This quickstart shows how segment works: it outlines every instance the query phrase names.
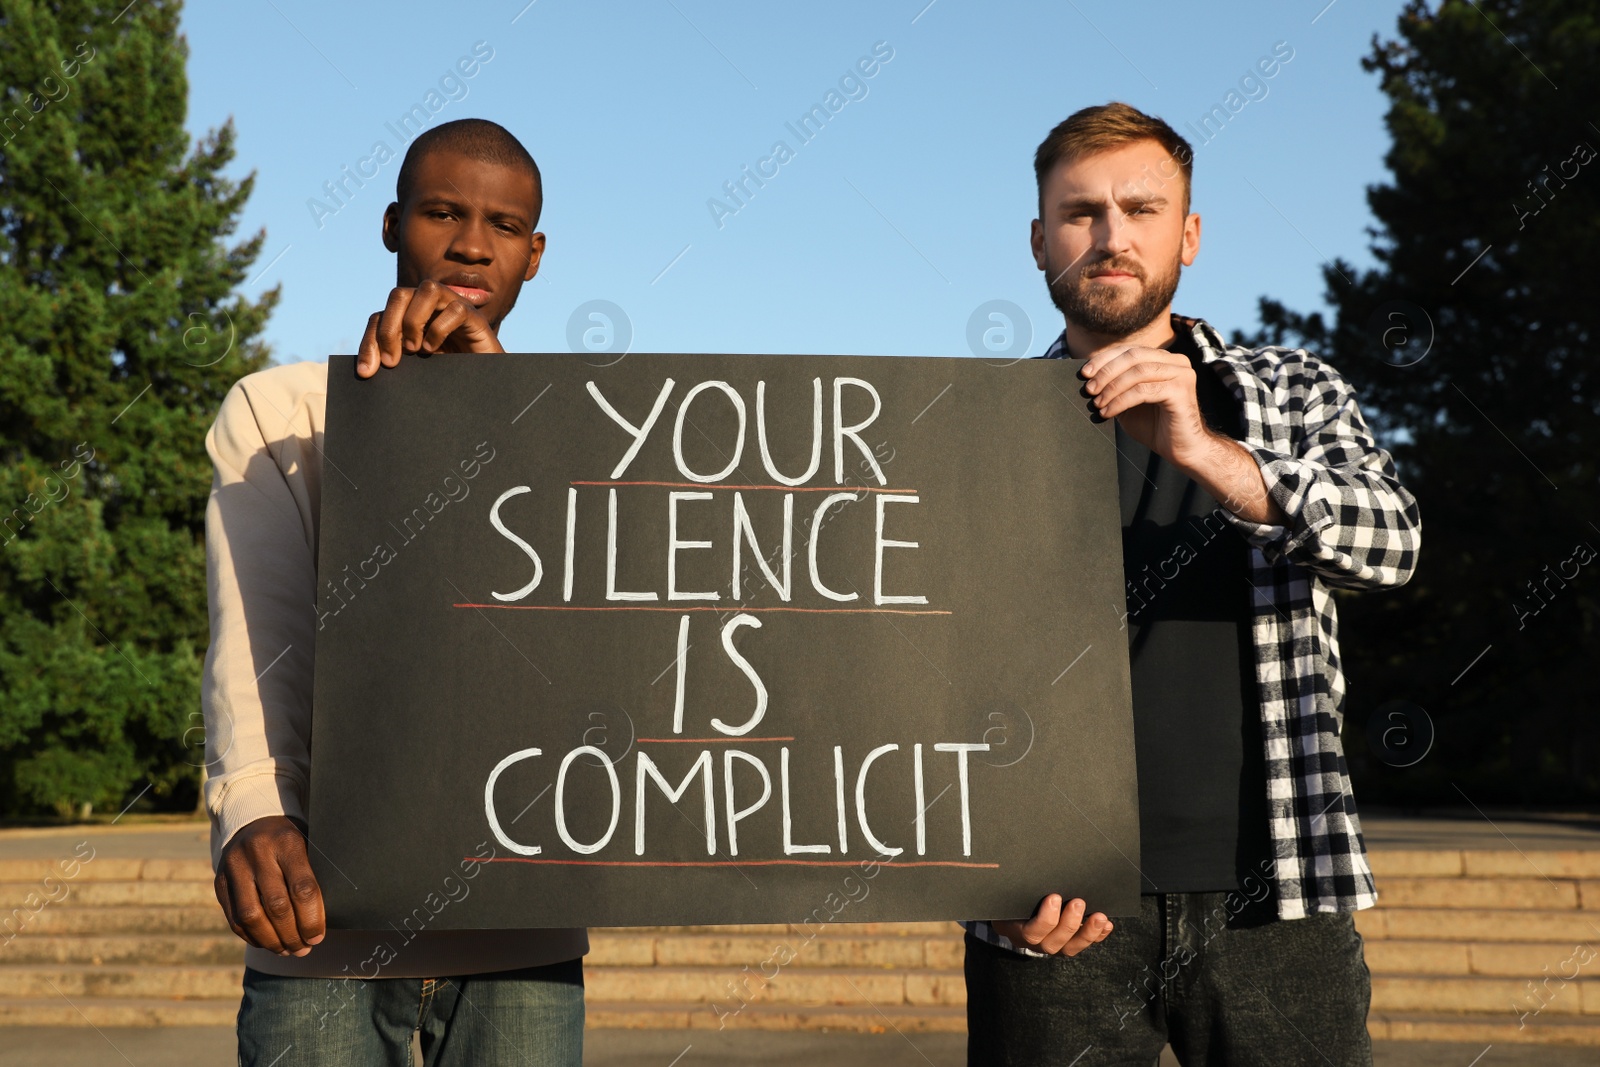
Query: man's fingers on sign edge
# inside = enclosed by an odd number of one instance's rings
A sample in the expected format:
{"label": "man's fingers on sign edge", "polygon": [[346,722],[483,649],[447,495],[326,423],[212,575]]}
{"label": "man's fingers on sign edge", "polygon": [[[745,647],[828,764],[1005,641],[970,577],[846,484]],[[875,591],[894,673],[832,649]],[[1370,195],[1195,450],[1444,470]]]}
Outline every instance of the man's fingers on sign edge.
{"label": "man's fingers on sign edge", "polygon": [[411,304],[415,289],[397,287],[392,290],[380,317],[377,330],[377,342],[381,360],[386,367],[395,367],[403,354],[403,339],[402,332],[404,315]]}
{"label": "man's fingers on sign edge", "polygon": [[280,854],[278,858],[280,869],[293,911],[297,934],[308,948],[322,941],[325,935],[325,918],[321,891],[302,842],[287,855]]}
{"label": "man's fingers on sign edge", "polygon": [[358,377],[369,377],[377,371],[380,358],[380,353],[377,340],[377,329],[382,313],[376,312],[370,316],[357,353],[356,370]]}
{"label": "man's fingers on sign edge", "polygon": [[296,906],[280,867],[274,865],[259,871],[255,886],[261,910],[276,933],[283,950],[293,955],[303,955],[311,949],[304,941],[299,931]]}
{"label": "man's fingers on sign edge", "polygon": [[1064,905],[1062,898],[1057,894],[1051,894],[1041,900],[1030,919],[999,924],[1006,928],[1007,935],[1013,942],[1037,949],[1046,938],[1057,926],[1060,921]]}
{"label": "man's fingers on sign edge", "polygon": [[438,352],[450,336],[470,319],[474,309],[458,297],[440,309],[427,323],[421,335],[421,350],[429,352]]}
{"label": "man's fingers on sign edge", "polygon": [[1070,944],[1084,925],[1084,913],[1087,904],[1079,898],[1060,907],[1058,920],[1038,944],[1038,950],[1053,954],[1059,953]]}
{"label": "man's fingers on sign edge", "polygon": [[[1108,936],[1115,925],[1102,912],[1086,917],[1081,914],[1086,905],[1079,897],[1064,906],[1058,895],[1053,894],[1042,900],[1033,917],[1025,921],[1005,921],[991,924],[1014,944],[1052,955],[1061,954],[1071,956]],[[1079,911],[1075,920],[1072,910],[1075,906]]]}
{"label": "man's fingers on sign edge", "polygon": [[214,882],[214,890],[218,901],[230,930],[242,940],[251,943],[251,939],[244,927],[236,918],[233,905],[231,883],[229,875],[225,869],[216,874]]}
{"label": "man's fingers on sign edge", "polygon": [[1085,919],[1068,934],[1067,923],[1063,923],[1051,937],[1046,939],[1045,946],[1051,946],[1059,937],[1061,944],[1049,950],[1054,954],[1073,956],[1103,939],[1109,932],[1109,921],[1103,923],[1091,917]]}
{"label": "man's fingers on sign edge", "polygon": [[427,325],[434,316],[459,298],[453,291],[431,280],[425,280],[416,287],[402,318],[402,339],[407,351],[421,351]]}
{"label": "man's fingers on sign edge", "polygon": [[1189,366],[1188,357],[1180,353],[1138,346],[1134,346],[1122,350],[1113,355],[1102,354],[1091,357],[1079,371],[1080,376],[1089,381],[1090,392],[1094,392],[1135,363],[1146,362]]}
{"label": "man's fingers on sign edge", "polygon": [[1025,943],[1032,947],[1038,947],[1058,924],[1066,904],[1059,894],[1050,894],[1039,903],[1032,917],[1020,925],[1021,931]]}
{"label": "man's fingers on sign edge", "polygon": [[1185,396],[1192,389],[1193,371],[1187,368],[1182,369],[1154,362],[1138,365],[1119,375],[1095,395],[1102,414],[1110,414],[1110,409],[1126,396],[1132,402],[1123,406],[1130,406],[1156,399],[1170,387],[1178,389],[1176,396]]}
{"label": "man's fingers on sign edge", "polygon": [[1166,381],[1183,376],[1185,372],[1193,373],[1188,364],[1177,364],[1155,359],[1147,359],[1117,367],[1096,376],[1091,392],[1101,395],[1145,381]]}
{"label": "man's fingers on sign edge", "polygon": [[229,874],[228,885],[231,901],[231,914],[236,931],[246,943],[281,955],[285,948],[262,903],[256,887],[253,868],[244,863],[242,872],[236,868]]}
{"label": "man's fingers on sign edge", "polygon": [[292,825],[269,835],[270,850],[259,865],[256,886],[261,902],[286,950],[296,956],[310,952],[312,928],[322,926],[320,888],[311,869],[305,845],[306,838],[298,826]]}

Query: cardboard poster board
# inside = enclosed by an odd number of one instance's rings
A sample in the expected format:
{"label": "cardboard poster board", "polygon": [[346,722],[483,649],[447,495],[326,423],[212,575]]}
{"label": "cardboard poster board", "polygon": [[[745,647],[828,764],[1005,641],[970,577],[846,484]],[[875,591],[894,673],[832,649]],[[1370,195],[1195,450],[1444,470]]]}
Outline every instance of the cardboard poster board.
{"label": "cardboard poster board", "polygon": [[413,357],[367,381],[354,378],[352,356],[331,359],[322,495],[311,812],[312,859],[335,927],[380,930],[421,914],[431,929],[798,922],[819,912],[847,921],[1021,917],[1056,890],[1115,916],[1137,911],[1137,801],[1112,427],[1089,422],[1071,361],[1026,361],[1003,367],[957,358],[635,354],[606,367],[575,354]]}

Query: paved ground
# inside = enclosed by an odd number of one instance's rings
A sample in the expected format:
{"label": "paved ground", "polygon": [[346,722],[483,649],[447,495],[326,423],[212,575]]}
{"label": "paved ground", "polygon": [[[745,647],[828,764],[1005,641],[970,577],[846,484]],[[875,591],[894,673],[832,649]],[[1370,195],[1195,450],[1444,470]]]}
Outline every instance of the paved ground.
{"label": "paved ground", "polygon": [[[826,1064],[830,1067],[961,1067],[965,1062],[965,1038],[961,1035],[855,1035],[807,1033],[642,1031],[590,1031],[586,1037],[586,1063],[595,1067],[742,1067],[747,1064],[780,1067]],[[233,1034],[223,1029],[112,1030],[19,1028],[0,1031],[0,1067],[230,1067],[234,1062]],[[1505,1045],[1486,1048],[1479,1045],[1387,1043],[1375,1048],[1374,1067],[1593,1067],[1600,1062],[1600,1050]],[[1177,1067],[1169,1051],[1161,1061],[1163,1067]],[[287,1059],[276,1067],[301,1067]]]}

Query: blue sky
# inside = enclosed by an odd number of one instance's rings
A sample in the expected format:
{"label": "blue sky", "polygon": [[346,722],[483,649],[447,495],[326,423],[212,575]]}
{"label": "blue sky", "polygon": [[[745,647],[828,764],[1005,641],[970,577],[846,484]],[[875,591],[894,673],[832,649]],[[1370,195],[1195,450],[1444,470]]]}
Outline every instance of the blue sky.
{"label": "blue sky", "polygon": [[[235,118],[239,136],[235,174],[258,174],[240,232],[268,231],[248,294],[282,283],[284,292],[266,335],[279,362],[353,351],[368,314],[380,308],[395,275],[378,233],[405,145],[397,123],[416,104],[437,106],[429,124],[475,115],[500,121],[525,142],[545,173],[547,257],[501,332],[508,351],[567,351],[573,314],[597,299],[623,309],[635,351],[968,355],[972,314],[991,300],[1021,307],[1033,337],[1025,354],[1039,354],[1062,327],[1026,246],[1036,202],[1030,156],[1049,128],[1077,108],[1117,98],[1165,118],[1196,144],[1194,207],[1203,217],[1202,251],[1180,286],[1175,307],[1228,330],[1255,326],[1256,299],[1265,292],[1301,309],[1320,306],[1325,257],[1369,263],[1365,187],[1385,179],[1384,97],[1359,64],[1374,33],[1392,37],[1400,0],[1253,0],[1221,6],[1099,0],[997,5],[958,0],[772,5],[653,0],[616,4],[514,0],[465,5],[337,5],[301,0],[245,0],[187,6],[191,134]],[[739,206],[723,190],[783,141],[794,155]],[[788,128],[833,89],[845,103],[807,143]],[[1233,90],[1244,105],[1204,144],[1191,127]],[[323,187],[362,163],[373,178],[330,199]],[[876,46],[881,59],[871,77],[840,83]],[[1257,61],[1293,52],[1263,79]],[[373,157],[378,141],[396,154],[387,164]]]}

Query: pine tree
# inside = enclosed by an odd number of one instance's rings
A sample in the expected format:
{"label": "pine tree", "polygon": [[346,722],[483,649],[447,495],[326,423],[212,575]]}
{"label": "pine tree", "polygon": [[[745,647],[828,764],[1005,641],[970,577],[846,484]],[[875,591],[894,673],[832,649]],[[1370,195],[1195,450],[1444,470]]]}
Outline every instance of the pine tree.
{"label": "pine tree", "polygon": [[1396,594],[1351,598],[1344,606],[1353,718],[1358,726],[1388,699],[1408,699],[1426,709],[1438,729],[1437,749],[1425,762],[1399,772],[1371,758],[1359,737],[1349,750],[1364,796],[1389,800],[1594,802],[1600,794],[1600,686],[1592,665],[1600,626],[1600,561],[1586,553],[1599,549],[1600,365],[1600,109],[1600,2],[1589,0],[1444,0],[1435,7],[1413,0],[1400,15],[1397,40],[1375,40],[1364,67],[1381,75],[1392,145],[1385,159],[1393,180],[1369,189],[1377,267],[1365,271],[1339,261],[1323,271],[1332,322],[1263,299],[1261,341],[1301,344],[1329,356],[1354,385],[1420,504],[1424,544],[1417,577]]}
{"label": "pine tree", "polygon": [[253,183],[222,176],[234,153],[232,122],[192,145],[184,129],[188,89],[177,1],[0,0],[0,321],[0,811],[54,810],[63,814],[122,805],[144,791],[170,805],[193,806],[202,763],[198,689],[207,635],[203,515],[211,478],[203,437],[230,383],[265,364],[268,353],[258,338],[278,297],[275,289],[253,303],[236,294],[266,235],[227,245]]}

